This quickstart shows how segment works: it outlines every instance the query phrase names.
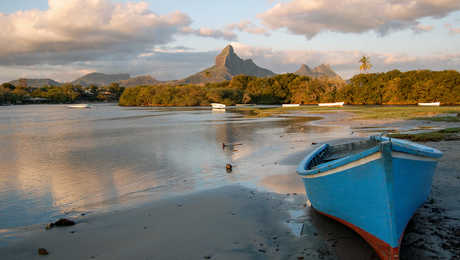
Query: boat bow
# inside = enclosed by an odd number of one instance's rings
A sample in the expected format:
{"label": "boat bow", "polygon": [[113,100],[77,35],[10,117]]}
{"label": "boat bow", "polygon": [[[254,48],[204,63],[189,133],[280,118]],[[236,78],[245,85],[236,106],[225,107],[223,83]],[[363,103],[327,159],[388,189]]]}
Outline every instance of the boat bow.
{"label": "boat bow", "polygon": [[350,227],[363,237],[377,252],[382,259],[398,259],[399,245],[407,224],[417,208],[421,206],[428,196],[430,191],[432,179],[438,158],[442,156],[441,152],[432,148],[407,141],[380,136],[374,136],[364,141],[357,141],[342,145],[334,145],[324,144],[315,149],[305,157],[299,165],[297,171],[304,181],[307,195],[313,208],[321,213],[338,221]]}

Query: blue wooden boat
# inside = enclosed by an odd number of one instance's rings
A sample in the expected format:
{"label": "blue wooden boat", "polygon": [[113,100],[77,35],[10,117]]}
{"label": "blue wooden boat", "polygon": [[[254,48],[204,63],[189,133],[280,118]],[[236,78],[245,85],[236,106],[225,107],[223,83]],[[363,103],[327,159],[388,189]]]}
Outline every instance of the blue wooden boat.
{"label": "blue wooden boat", "polygon": [[442,155],[440,151],[432,148],[407,141],[380,136],[371,136],[370,138],[353,141],[348,143],[335,145],[323,144],[308,154],[298,167],[297,172],[303,179],[308,199],[314,209],[322,214],[332,218],[350,227],[366,240],[376,251],[381,259],[399,259],[399,247],[406,226],[416,210],[424,203],[430,192],[433,176],[438,160]]}

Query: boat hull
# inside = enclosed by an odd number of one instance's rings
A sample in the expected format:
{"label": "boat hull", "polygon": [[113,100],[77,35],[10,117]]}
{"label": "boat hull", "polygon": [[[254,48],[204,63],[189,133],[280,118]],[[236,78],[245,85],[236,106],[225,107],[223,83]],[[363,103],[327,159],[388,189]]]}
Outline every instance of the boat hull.
{"label": "boat hull", "polygon": [[440,102],[434,102],[430,103],[419,103],[416,105],[421,106],[440,106]]}
{"label": "boat hull", "polygon": [[90,108],[90,105],[86,104],[76,104],[74,105],[68,105],[67,108],[75,109]]}
{"label": "boat hull", "polygon": [[215,103],[211,103],[211,107],[215,109],[225,109],[226,107],[226,105],[225,104]]}
{"label": "boat hull", "polygon": [[399,246],[406,226],[416,210],[422,205],[429,195],[434,171],[437,163],[437,159],[391,150],[391,144],[386,143],[368,151],[355,160],[349,158],[350,162],[335,168],[311,175],[302,175],[307,195],[312,207],[319,212],[340,222],[350,227],[365,239],[376,251],[382,259],[399,259]]}
{"label": "boat hull", "polygon": [[299,104],[282,104],[282,107],[286,107],[284,108],[289,107],[298,107],[301,105]]}
{"label": "boat hull", "polygon": [[336,102],[334,103],[319,103],[318,106],[325,107],[340,107],[344,105],[344,102]]}

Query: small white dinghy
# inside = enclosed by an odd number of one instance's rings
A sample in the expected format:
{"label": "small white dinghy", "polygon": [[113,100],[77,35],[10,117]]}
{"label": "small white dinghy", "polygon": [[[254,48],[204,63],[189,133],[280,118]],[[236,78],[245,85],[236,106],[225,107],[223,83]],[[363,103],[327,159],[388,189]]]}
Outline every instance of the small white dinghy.
{"label": "small white dinghy", "polygon": [[344,102],[336,102],[334,103],[319,103],[318,106],[325,107],[342,107],[344,104]]}
{"label": "small white dinghy", "polygon": [[211,107],[214,109],[225,109],[226,107],[226,105],[225,104],[217,103],[211,103]]}
{"label": "small white dinghy", "polygon": [[72,105],[68,105],[67,108],[76,109],[91,108],[91,106],[87,104],[74,104]]}
{"label": "small white dinghy", "polygon": [[416,105],[421,106],[440,106],[440,102],[433,102],[429,103],[419,103]]}
{"label": "small white dinghy", "polygon": [[299,104],[282,104],[282,107],[298,107],[301,105]]}

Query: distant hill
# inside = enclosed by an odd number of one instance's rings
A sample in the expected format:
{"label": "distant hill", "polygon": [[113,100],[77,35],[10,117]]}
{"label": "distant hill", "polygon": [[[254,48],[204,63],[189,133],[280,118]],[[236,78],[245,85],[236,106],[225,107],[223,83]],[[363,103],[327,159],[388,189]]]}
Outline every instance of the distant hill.
{"label": "distant hill", "polygon": [[153,85],[158,84],[163,82],[159,81],[151,76],[147,75],[143,76],[139,76],[131,78],[124,80],[119,81],[120,86],[127,87],[131,87],[143,85]]}
{"label": "distant hill", "polygon": [[94,73],[90,73],[71,82],[72,84],[77,85],[87,86],[91,85],[104,86],[109,85],[112,83],[130,79],[130,75],[128,74],[112,74]]}
{"label": "distant hill", "polygon": [[302,64],[300,68],[295,72],[295,74],[303,76],[308,76],[314,78],[326,78],[342,80],[342,78],[335,72],[332,69],[329,65],[323,64],[320,65],[316,67],[312,70],[306,65]]}
{"label": "distant hill", "polygon": [[175,82],[175,83],[179,84],[184,83],[191,84],[195,84],[211,82],[219,82],[229,80],[234,76],[242,74],[251,76],[264,77],[276,75],[272,71],[262,68],[258,66],[250,59],[244,60],[235,54],[233,47],[229,45],[223,49],[223,50],[215,59],[215,65],[200,72],[196,74],[190,76],[186,78]]}
{"label": "distant hill", "polygon": [[304,64],[302,64],[300,68],[294,73],[301,76],[310,76],[310,78],[313,74],[313,72],[310,68],[310,67]]}
{"label": "distant hill", "polygon": [[26,79],[22,78],[24,79],[19,79],[8,82],[16,87],[22,86],[26,87],[30,87],[37,88],[45,86],[59,86],[62,84],[52,79]]}

